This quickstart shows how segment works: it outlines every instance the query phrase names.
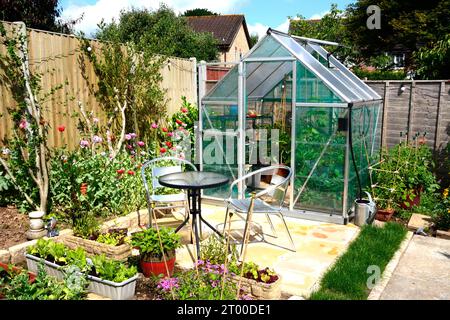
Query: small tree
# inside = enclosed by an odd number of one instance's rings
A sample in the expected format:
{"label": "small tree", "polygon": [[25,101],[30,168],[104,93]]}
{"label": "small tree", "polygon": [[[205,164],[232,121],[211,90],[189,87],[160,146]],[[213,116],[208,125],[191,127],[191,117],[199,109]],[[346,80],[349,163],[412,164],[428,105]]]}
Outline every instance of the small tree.
{"label": "small tree", "polygon": [[[83,54],[79,61],[83,74],[86,75],[87,60],[91,63],[97,76],[98,80],[95,86],[91,84],[90,87],[93,91],[102,108],[106,112],[108,119],[106,126],[106,131],[108,146],[111,158],[115,158],[122,148],[125,138],[126,132],[134,132],[142,137],[149,133],[151,124],[164,117],[166,112],[166,103],[165,92],[161,87],[162,78],[160,71],[165,59],[156,56],[144,46],[139,46],[131,42],[125,44],[121,44],[119,33],[110,31],[108,41],[103,42],[98,46],[94,46],[88,39],[83,39],[81,43],[81,50]],[[100,24],[101,31],[105,28],[105,24]]]}
{"label": "small tree", "polygon": [[[0,162],[16,188],[23,196],[32,208],[46,212],[47,208],[49,185],[48,155],[47,140],[48,123],[43,117],[43,104],[48,96],[53,94],[61,85],[51,89],[49,93],[42,93],[40,84],[41,76],[30,71],[28,64],[28,53],[25,23],[17,23],[11,32],[6,32],[4,25],[0,23],[0,35],[7,50],[6,54],[0,56],[0,66],[4,73],[1,80],[8,85],[17,105],[9,107],[8,111],[14,124],[12,138],[8,141],[11,149],[10,159],[0,158]],[[34,192],[36,186],[38,190],[39,205],[36,202]]]}
{"label": "small tree", "polygon": [[413,56],[416,64],[416,71],[418,78],[423,79],[450,79],[450,34],[438,41],[427,47],[423,47],[419,50],[415,52]]}

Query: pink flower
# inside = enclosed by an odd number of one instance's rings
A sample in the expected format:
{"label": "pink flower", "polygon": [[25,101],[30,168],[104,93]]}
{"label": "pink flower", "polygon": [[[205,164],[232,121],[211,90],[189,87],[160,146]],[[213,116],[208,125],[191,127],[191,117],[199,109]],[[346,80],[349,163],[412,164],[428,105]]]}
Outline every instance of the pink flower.
{"label": "pink flower", "polygon": [[29,125],[27,121],[28,120],[22,119],[19,124],[19,128],[22,129],[26,129]]}
{"label": "pink flower", "polygon": [[129,134],[133,140],[134,139],[138,136],[137,135],[136,133],[131,133]]}
{"label": "pink flower", "polygon": [[144,147],[145,145],[146,144],[142,141],[140,141],[137,143],[139,147]]}
{"label": "pink flower", "polygon": [[93,118],[93,122],[97,124],[98,122],[99,124],[99,119],[97,118]]}
{"label": "pink flower", "polygon": [[95,135],[93,138],[93,143],[95,144],[102,143],[103,139],[99,136]]}
{"label": "pink flower", "polygon": [[129,150],[133,150],[133,146],[128,144],[127,143],[126,148]]}
{"label": "pink flower", "polygon": [[182,125],[183,123],[181,120],[177,119],[176,122],[178,125]]}
{"label": "pink flower", "polygon": [[166,135],[169,137],[173,137],[174,135],[174,133],[172,132],[170,132]]}
{"label": "pink flower", "polygon": [[90,143],[89,145],[89,141],[85,140],[81,140],[80,143],[80,147],[83,148],[89,147]]}
{"label": "pink flower", "polygon": [[129,141],[130,139],[131,141],[132,137],[130,134],[126,134],[125,137],[125,139]]}
{"label": "pink flower", "polygon": [[188,113],[188,109],[186,108],[181,108],[181,112],[184,113]]}
{"label": "pink flower", "polygon": [[151,125],[152,129],[157,129],[158,127],[159,126],[155,123],[154,123]]}

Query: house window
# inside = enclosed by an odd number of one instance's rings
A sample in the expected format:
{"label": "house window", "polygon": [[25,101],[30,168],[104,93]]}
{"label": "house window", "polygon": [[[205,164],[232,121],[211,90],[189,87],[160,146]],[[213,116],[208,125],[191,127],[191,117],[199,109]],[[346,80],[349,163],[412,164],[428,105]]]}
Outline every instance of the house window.
{"label": "house window", "polygon": [[405,67],[405,63],[406,55],[403,53],[399,53],[401,54],[393,54],[393,60],[395,69],[396,68],[403,68]]}

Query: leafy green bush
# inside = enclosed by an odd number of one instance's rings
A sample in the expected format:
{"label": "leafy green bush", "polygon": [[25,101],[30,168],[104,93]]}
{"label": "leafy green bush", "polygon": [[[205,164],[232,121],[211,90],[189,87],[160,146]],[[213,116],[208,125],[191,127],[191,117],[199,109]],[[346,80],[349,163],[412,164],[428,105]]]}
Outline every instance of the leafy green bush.
{"label": "leafy green bush", "polygon": [[105,255],[98,255],[93,257],[92,256],[92,261],[94,269],[92,273],[96,276],[104,280],[120,283],[134,276],[137,272],[136,266],[126,267],[123,263],[106,258]]}
{"label": "leafy green bush", "polygon": [[[133,246],[138,248],[140,252],[141,256],[144,261],[150,261],[153,259],[162,259],[163,254],[168,255],[181,246],[180,234],[175,233],[175,229],[169,228],[162,227],[164,228],[159,228],[159,237],[157,230],[153,228],[145,229],[147,230],[137,233],[133,234],[131,241]],[[160,241],[160,236],[161,238],[161,244]]]}
{"label": "leafy green bush", "polygon": [[402,70],[403,71],[387,70],[381,70],[371,71],[365,70],[358,68],[354,68],[353,71],[360,79],[375,80],[402,80],[406,79],[406,72]]}
{"label": "leafy green bush", "polygon": [[85,298],[87,294],[87,290],[88,282],[83,274],[81,274],[77,268],[67,268],[66,271],[64,281],[59,281],[54,278],[47,275],[43,264],[41,263],[38,267],[38,273],[34,282],[30,284],[28,272],[24,271],[13,277],[6,283],[2,289],[2,291],[5,295],[6,299],[13,300],[81,300]]}

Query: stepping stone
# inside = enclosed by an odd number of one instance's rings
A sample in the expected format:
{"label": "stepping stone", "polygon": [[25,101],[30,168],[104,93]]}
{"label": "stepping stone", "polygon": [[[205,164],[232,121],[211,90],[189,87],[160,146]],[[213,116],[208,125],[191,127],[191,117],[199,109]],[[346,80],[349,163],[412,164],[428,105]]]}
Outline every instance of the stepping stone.
{"label": "stepping stone", "polygon": [[421,228],[425,229],[431,227],[432,222],[431,221],[431,217],[425,215],[419,214],[413,214],[410,219],[408,223],[408,228],[412,231],[416,231]]}

